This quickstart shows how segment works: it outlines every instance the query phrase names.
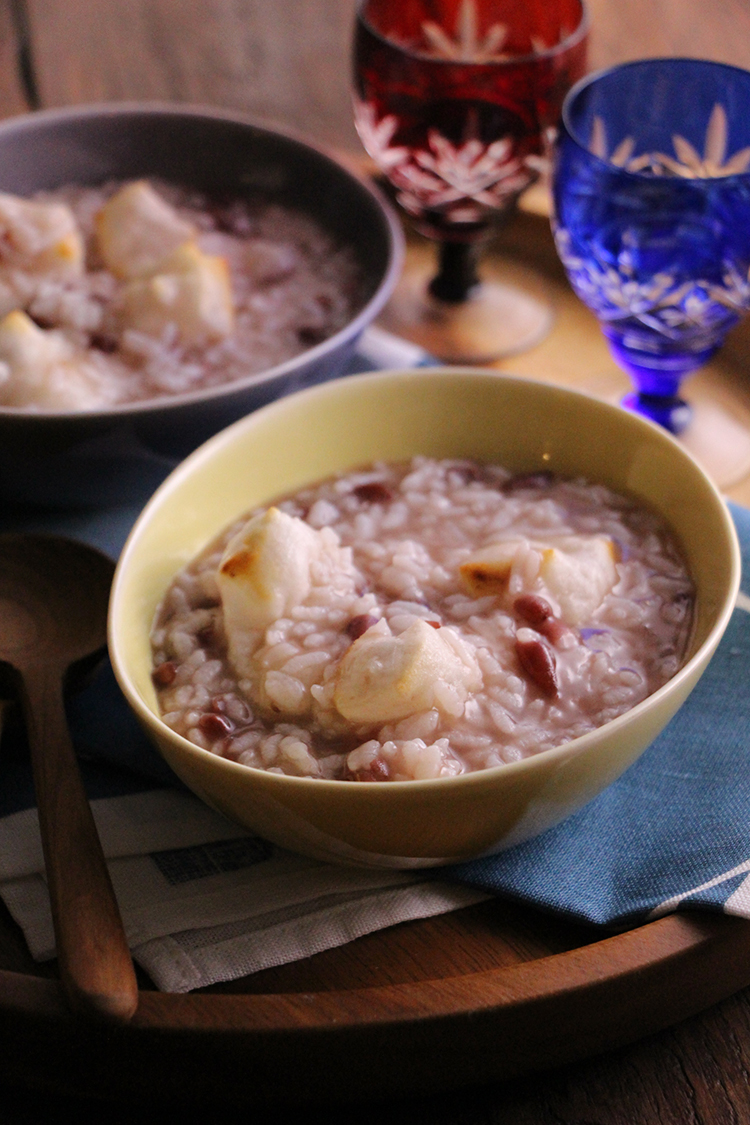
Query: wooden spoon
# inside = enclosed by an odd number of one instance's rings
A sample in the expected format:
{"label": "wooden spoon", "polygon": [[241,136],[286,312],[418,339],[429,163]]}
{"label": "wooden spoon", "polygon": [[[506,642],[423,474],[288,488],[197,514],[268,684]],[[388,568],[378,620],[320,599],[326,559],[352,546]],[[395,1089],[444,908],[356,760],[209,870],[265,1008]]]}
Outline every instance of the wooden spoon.
{"label": "wooden spoon", "polygon": [[112,561],[88,546],[55,536],[15,534],[0,536],[0,659],[10,676],[23,709],[31,757],[62,984],[74,1009],[122,1020],[131,1017],[138,1003],[137,983],[111,882],[67,727],[63,701],[64,682],[75,665],[105,651],[109,593],[114,569]]}

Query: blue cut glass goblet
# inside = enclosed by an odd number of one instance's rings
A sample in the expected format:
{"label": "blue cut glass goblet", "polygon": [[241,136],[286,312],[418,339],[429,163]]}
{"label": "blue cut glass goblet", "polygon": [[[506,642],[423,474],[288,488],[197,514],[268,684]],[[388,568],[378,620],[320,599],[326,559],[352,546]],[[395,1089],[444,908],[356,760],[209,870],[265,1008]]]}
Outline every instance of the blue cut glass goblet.
{"label": "blue cut glass goblet", "polygon": [[679,434],[688,423],[691,409],[678,395],[683,378],[708,360],[750,303],[750,71],[702,60],[667,58],[630,63],[586,77],[571,90],[565,101],[555,163],[553,228],[558,252],[575,292],[596,313],[615,359],[629,374],[636,389],[622,403]]}

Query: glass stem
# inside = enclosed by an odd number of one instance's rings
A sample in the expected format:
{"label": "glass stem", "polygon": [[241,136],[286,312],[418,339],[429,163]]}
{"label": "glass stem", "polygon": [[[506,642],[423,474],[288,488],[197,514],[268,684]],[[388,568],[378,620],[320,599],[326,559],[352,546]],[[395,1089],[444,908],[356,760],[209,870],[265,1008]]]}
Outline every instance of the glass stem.
{"label": "glass stem", "polygon": [[440,243],[439,271],[428,286],[430,294],[439,300],[450,303],[460,303],[467,299],[472,289],[480,284],[477,269],[480,247],[478,243],[451,242],[447,241]]}

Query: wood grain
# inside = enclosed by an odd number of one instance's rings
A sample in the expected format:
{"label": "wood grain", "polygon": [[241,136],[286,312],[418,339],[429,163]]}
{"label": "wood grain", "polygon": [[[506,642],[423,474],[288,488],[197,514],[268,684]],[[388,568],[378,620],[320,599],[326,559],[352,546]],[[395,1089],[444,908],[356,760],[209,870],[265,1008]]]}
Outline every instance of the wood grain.
{"label": "wood grain", "polygon": [[[13,0],[3,0],[0,4],[0,118],[26,112],[30,107],[23,85],[22,73],[26,46],[18,30],[19,12]],[[21,11],[21,24],[23,20]]]}
{"label": "wood grain", "polygon": [[46,872],[62,981],[73,1010],[118,1019],[130,1018],[139,998],[134,972],[110,878],[70,737],[65,716],[63,685],[70,669],[102,653],[106,643],[107,606],[114,567],[109,558],[87,546],[57,536],[8,534],[0,537],[0,659],[5,686],[12,681],[23,714],[32,764]]}
{"label": "wood grain", "polygon": [[[73,1020],[60,1003],[60,989],[54,981],[6,972],[0,973],[0,1077],[49,1084],[62,1094],[83,1091],[93,1097],[123,1099],[156,1097],[252,1106],[328,1104],[366,1098],[397,1097],[475,1085],[570,1061],[630,1041],[718,1000],[750,977],[750,926],[737,918],[678,915],[553,956],[535,958],[475,972],[466,967],[432,979],[334,989],[230,995],[142,993],[133,1022],[109,1027],[105,1036],[91,1021]],[[538,916],[529,911],[528,923],[533,929]],[[293,1065],[294,1081],[289,1081],[288,1064]]]}
{"label": "wood grain", "polygon": [[352,123],[349,89],[349,53],[353,0],[168,0],[98,0],[95,20],[91,0],[29,0],[28,9],[41,102],[46,106],[105,100],[153,99],[212,104],[246,111],[259,121],[300,131],[324,144],[352,148],[358,145]]}
{"label": "wood grain", "polygon": [[34,773],[34,781],[61,976],[71,1007],[80,1013],[112,1019],[129,1019],[139,1002],[135,976],[111,882],[65,720],[62,684],[58,669],[37,665],[25,668],[21,690]]}
{"label": "wood grain", "polygon": [[[14,0],[27,11],[40,101],[44,107],[102,100],[158,99],[208,103],[242,110],[268,124],[290,128],[339,149],[361,151],[351,120],[350,81],[350,43],[356,0],[186,0],[62,0]],[[589,55],[591,69],[646,55],[675,54],[706,57],[750,67],[750,10],[745,0],[606,0],[588,0],[592,24]]]}
{"label": "wood grain", "polygon": [[677,56],[706,58],[748,68],[750,64],[750,9],[744,0],[616,0],[587,0],[592,19],[589,59],[591,70],[642,57]]}

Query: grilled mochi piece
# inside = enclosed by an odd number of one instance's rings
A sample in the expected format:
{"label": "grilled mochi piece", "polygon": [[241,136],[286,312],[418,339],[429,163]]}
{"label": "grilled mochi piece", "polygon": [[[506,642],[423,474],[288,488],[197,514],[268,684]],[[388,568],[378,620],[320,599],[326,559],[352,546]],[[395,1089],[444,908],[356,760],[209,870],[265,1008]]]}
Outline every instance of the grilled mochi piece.
{"label": "grilled mochi piece", "polygon": [[604,598],[614,587],[618,579],[616,563],[617,551],[611,539],[603,536],[572,536],[559,539],[543,548],[540,569],[540,577],[546,588],[559,605],[561,618],[567,625],[576,626],[584,624],[600,606]]}
{"label": "grilled mochi piece", "polygon": [[263,628],[288,613],[293,606],[302,602],[311,590],[310,564],[320,553],[319,537],[315,530],[301,520],[270,506],[266,511],[251,518],[227,545],[219,565],[218,582],[227,624],[237,621],[250,628]]}
{"label": "grilled mochi piece", "polygon": [[402,633],[395,636],[384,632],[384,623],[374,626],[353,642],[344,655],[337,671],[333,705],[343,717],[356,724],[376,724],[399,720],[413,714],[435,708],[454,717],[462,713],[469,694],[482,686],[481,672],[472,654],[457,635],[449,628],[435,629],[423,620],[417,620]]}
{"label": "grilled mochi piece", "polygon": [[323,583],[332,595],[352,593],[358,576],[352,562],[350,550],[341,547],[336,533],[327,528],[316,530],[301,520],[270,506],[266,511],[251,518],[228,543],[218,566],[217,579],[222,604],[230,659],[240,675],[253,678],[252,657],[265,629],[276,620],[287,616],[308,597],[315,584]]}
{"label": "grilled mochi piece", "polygon": [[551,539],[545,542],[515,538],[488,545],[471,555],[459,568],[460,579],[465,590],[473,597],[510,594],[515,597],[522,593],[538,593],[548,597],[556,607],[561,621],[570,626],[579,626],[591,617],[617,582],[617,553],[613,540],[604,536],[574,535]]}
{"label": "grilled mochi piece", "polygon": [[6,193],[0,193],[0,261],[39,274],[57,273],[81,275],[84,263],[84,241],[72,211],[65,203],[47,203],[25,199]]}
{"label": "grilled mochi piece", "polygon": [[195,228],[187,222],[145,181],[136,181],[123,187],[110,198],[95,217],[95,228],[99,252],[106,267],[120,279],[127,280],[148,276],[156,272],[163,261],[181,245],[196,238]]}
{"label": "grilled mochi piece", "polygon": [[460,579],[465,590],[473,597],[493,596],[504,594],[508,588],[513,567],[520,553],[527,544],[525,540],[514,538],[491,544],[474,552],[459,568]]}
{"label": "grilled mochi piece", "polygon": [[94,409],[112,404],[116,398],[111,383],[98,368],[89,353],[77,349],[61,331],[40,329],[22,310],[14,310],[0,321],[0,401],[4,405],[62,411]]}
{"label": "grilled mochi piece", "polygon": [[195,243],[189,242],[181,245],[161,263],[158,274],[128,282],[120,296],[123,326],[153,336],[160,337],[170,324],[174,326],[182,343],[199,344],[222,339],[232,333],[234,326],[234,304],[228,267],[224,257],[205,254]]}

